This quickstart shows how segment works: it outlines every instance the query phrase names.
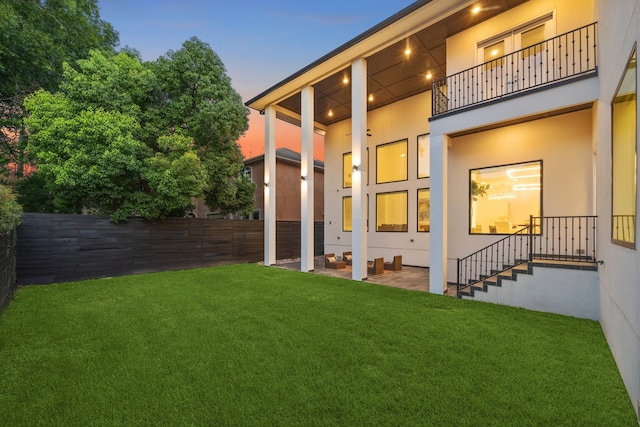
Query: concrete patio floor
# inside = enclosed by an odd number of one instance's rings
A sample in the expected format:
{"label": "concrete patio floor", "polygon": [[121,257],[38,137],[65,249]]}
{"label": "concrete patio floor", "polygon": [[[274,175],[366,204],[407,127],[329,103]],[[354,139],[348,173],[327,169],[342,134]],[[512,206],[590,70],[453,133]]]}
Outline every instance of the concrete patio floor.
{"label": "concrete patio floor", "polygon": [[[385,270],[383,274],[369,276],[365,281],[382,285],[425,292],[429,292],[429,268],[421,267],[403,266],[401,271],[391,271]],[[342,269],[333,269],[324,267],[324,256],[314,257],[314,269],[313,273],[342,278],[350,280],[352,271],[350,265]],[[275,266],[296,271],[300,271],[300,259],[290,259],[288,260],[278,260]]]}

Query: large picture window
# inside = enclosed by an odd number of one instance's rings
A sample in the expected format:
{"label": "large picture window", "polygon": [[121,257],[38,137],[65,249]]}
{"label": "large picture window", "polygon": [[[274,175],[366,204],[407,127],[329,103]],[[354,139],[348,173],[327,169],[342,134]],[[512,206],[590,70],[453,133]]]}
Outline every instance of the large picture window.
{"label": "large picture window", "polygon": [[634,49],[612,103],[612,242],[635,249],[636,237],[636,179],[637,157],[636,149],[637,129],[637,100],[636,53]]}
{"label": "large picture window", "polygon": [[417,214],[418,222],[418,232],[430,232],[430,189],[418,189],[418,210]]}
{"label": "large picture window", "polygon": [[531,162],[470,170],[469,194],[470,218],[469,228],[471,234],[511,234],[528,225],[530,221],[530,216],[541,217],[542,183],[542,161]]}
{"label": "large picture window", "polygon": [[377,161],[376,174],[376,180],[377,184],[408,180],[407,139],[404,140],[398,141],[382,145],[376,147],[376,157]]}
{"label": "large picture window", "polygon": [[401,192],[380,193],[376,195],[376,231],[383,232],[406,232],[407,228],[408,196],[407,191],[399,191]]}
{"label": "large picture window", "polygon": [[430,134],[418,136],[417,142],[418,160],[418,178],[426,178],[430,176]]}

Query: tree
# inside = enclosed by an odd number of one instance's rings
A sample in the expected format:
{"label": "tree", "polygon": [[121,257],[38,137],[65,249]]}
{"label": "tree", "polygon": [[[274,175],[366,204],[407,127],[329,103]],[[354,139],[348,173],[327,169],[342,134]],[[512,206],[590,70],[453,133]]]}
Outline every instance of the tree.
{"label": "tree", "polygon": [[113,55],[92,51],[88,59],[77,61],[78,71],[65,64],[61,91],[55,94],[41,89],[27,98],[24,103],[30,115],[26,120],[31,136],[28,148],[37,161],[39,177],[44,180],[46,189],[52,196],[55,210],[78,212],[83,210],[110,215],[114,221],[125,220],[134,214],[155,220],[170,215],[182,215],[191,208],[191,197],[201,196],[207,180],[192,140],[177,129],[159,136],[151,147],[140,139],[141,132],[140,120],[145,110],[149,108],[158,88],[154,74],[134,58],[125,53]]}
{"label": "tree", "polygon": [[113,51],[118,42],[118,35],[108,23],[100,19],[97,0],[3,0],[0,4],[0,84],[0,161],[5,164],[13,163],[17,175],[22,176],[23,166],[29,160],[25,152],[28,136],[23,121],[24,115],[23,102],[25,97],[41,88],[50,91],[56,91],[63,75],[63,63],[75,64],[76,60],[85,57],[91,49],[98,48],[107,51]]}
{"label": "tree", "polygon": [[12,193],[11,189],[3,185],[0,185],[0,235],[3,235],[15,228],[22,221],[22,209],[16,201],[16,196]]}
{"label": "tree", "polygon": [[[77,69],[65,64],[59,93],[38,90],[24,101],[30,116],[26,120],[31,136],[28,149],[35,157],[38,167],[37,177],[43,181],[50,205],[57,211],[78,212],[85,210],[110,215],[114,221],[124,220],[133,215],[140,215],[150,219],[183,215],[193,208],[191,199],[204,197],[215,202],[212,208],[227,212],[248,211],[253,208],[254,184],[242,176],[243,159],[235,140],[247,126],[246,111],[237,94],[231,87],[218,58],[217,68],[194,84],[197,89],[184,97],[177,88],[185,87],[180,78],[164,81],[155,74],[160,71],[182,73],[184,69],[165,62],[162,68],[151,63],[147,68],[127,52],[114,55],[91,50],[88,59],[77,60]],[[218,57],[207,47],[202,53],[206,58],[195,59],[207,69],[207,63]],[[223,84],[202,83],[215,78]]]}
{"label": "tree", "polygon": [[254,202],[253,194],[255,185],[242,176],[243,158],[237,140],[248,128],[248,110],[243,104],[240,96],[233,88],[223,63],[207,43],[193,37],[183,43],[182,48],[177,51],[170,51],[151,65],[159,80],[163,94],[163,103],[155,114],[163,129],[183,128],[186,135],[192,137],[208,177],[208,184],[205,190],[205,201],[210,209],[226,213],[252,211]]}

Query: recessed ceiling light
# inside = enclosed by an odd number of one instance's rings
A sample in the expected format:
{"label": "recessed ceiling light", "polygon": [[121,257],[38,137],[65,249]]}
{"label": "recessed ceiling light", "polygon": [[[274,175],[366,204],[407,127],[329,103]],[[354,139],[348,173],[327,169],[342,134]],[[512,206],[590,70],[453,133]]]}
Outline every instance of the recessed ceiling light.
{"label": "recessed ceiling light", "polygon": [[410,56],[411,52],[411,50],[408,46],[405,50],[405,54],[406,56]]}
{"label": "recessed ceiling light", "polygon": [[431,78],[432,80],[432,74],[431,72],[427,72],[426,77],[426,79],[430,80]]}
{"label": "recessed ceiling light", "polygon": [[343,83],[346,84],[350,83],[349,82],[349,79],[346,75],[343,79]]}
{"label": "recessed ceiling light", "polygon": [[368,98],[368,101],[370,102],[374,101],[372,100],[374,99],[372,94],[370,94]]}
{"label": "recessed ceiling light", "polygon": [[333,111],[331,110],[329,110],[328,115],[329,117],[333,117]]}
{"label": "recessed ceiling light", "polygon": [[480,6],[476,6],[470,11],[474,14],[476,14],[480,12],[481,11],[481,7]]}

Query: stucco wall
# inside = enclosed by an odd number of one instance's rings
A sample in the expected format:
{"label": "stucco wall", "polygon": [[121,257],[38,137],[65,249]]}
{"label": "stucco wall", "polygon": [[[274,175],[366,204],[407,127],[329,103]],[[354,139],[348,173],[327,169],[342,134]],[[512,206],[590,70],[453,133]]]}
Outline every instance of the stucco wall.
{"label": "stucco wall", "polygon": [[542,191],[543,195],[542,208],[543,216],[593,215],[593,172],[592,137],[592,113],[590,109],[528,122],[454,138],[449,149],[448,229],[449,249],[448,281],[455,281],[456,258],[466,256],[498,240],[503,236],[481,235],[469,235],[469,170],[479,168],[531,161],[542,160]]}
{"label": "stucco wall", "polygon": [[515,28],[553,11],[555,18],[553,24],[555,36],[567,32],[595,21],[593,0],[532,0],[447,39],[447,76],[477,65],[477,44],[494,36],[510,29]]}
{"label": "stucco wall", "polygon": [[[637,412],[640,395],[640,254],[637,249],[631,249],[611,244],[611,101],[621,78],[634,45],[640,40],[640,0],[615,0],[615,7],[611,7],[611,2],[601,0],[597,4],[597,14],[599,25],[599,80],[600,84],[599,99],[596,111],[597,161],[597,173],[600,178],[597,189],[597,205],[600,224],[599,229],[599,258],[605,262],[600,269],[600,315],[602,327],[633,404]],[[636,213],[640,212],[640,205],[636,200]],[[636,247],[640,238],[636,229]],[[640,183],[640,173],[635,180]],[[640,114],[636,121],[640,121]]]}
{"label": "stucco wall", "polygon": [[487,292],[478,292],[474,294],[473,300],[506,305],[594,320],[599,320],[599,296],[598,273],[594,271],[575,270],[559,268],[532,267],[532,275],[517,274],[517,281],[507,280],[502,280],[502,287],[488,286]]}
{"label": "stucco wall", "polygon": [[[429,91],[394,104],[368,112],[367,126],[371,135],[366,142],[369,152],[368,172],[369,216],[368,249],[367,258],[384,257],[389,260],[395,255],[399,254],[403,255],[403,263],[407,265],[428,266],[429,258],[429,233],[417,232],[417,189],[429,188],[429,178],[417,179],[417,137],[429,132],[428,118],[431,114],[431,92]],[[351,250],[351,232],[342,232],[342,197],[351,195],[351,188],[342,189],[342,168],[343,154],[351,151],[351,120],[346,120],[328,127],[325,139],[325,253],[339,253]],[[376,146],[403,139],[408,139],[408,180],[394,183],[376,184]],[[408,190],[408,232],[376,232],[376,193],[396,191]]]}

